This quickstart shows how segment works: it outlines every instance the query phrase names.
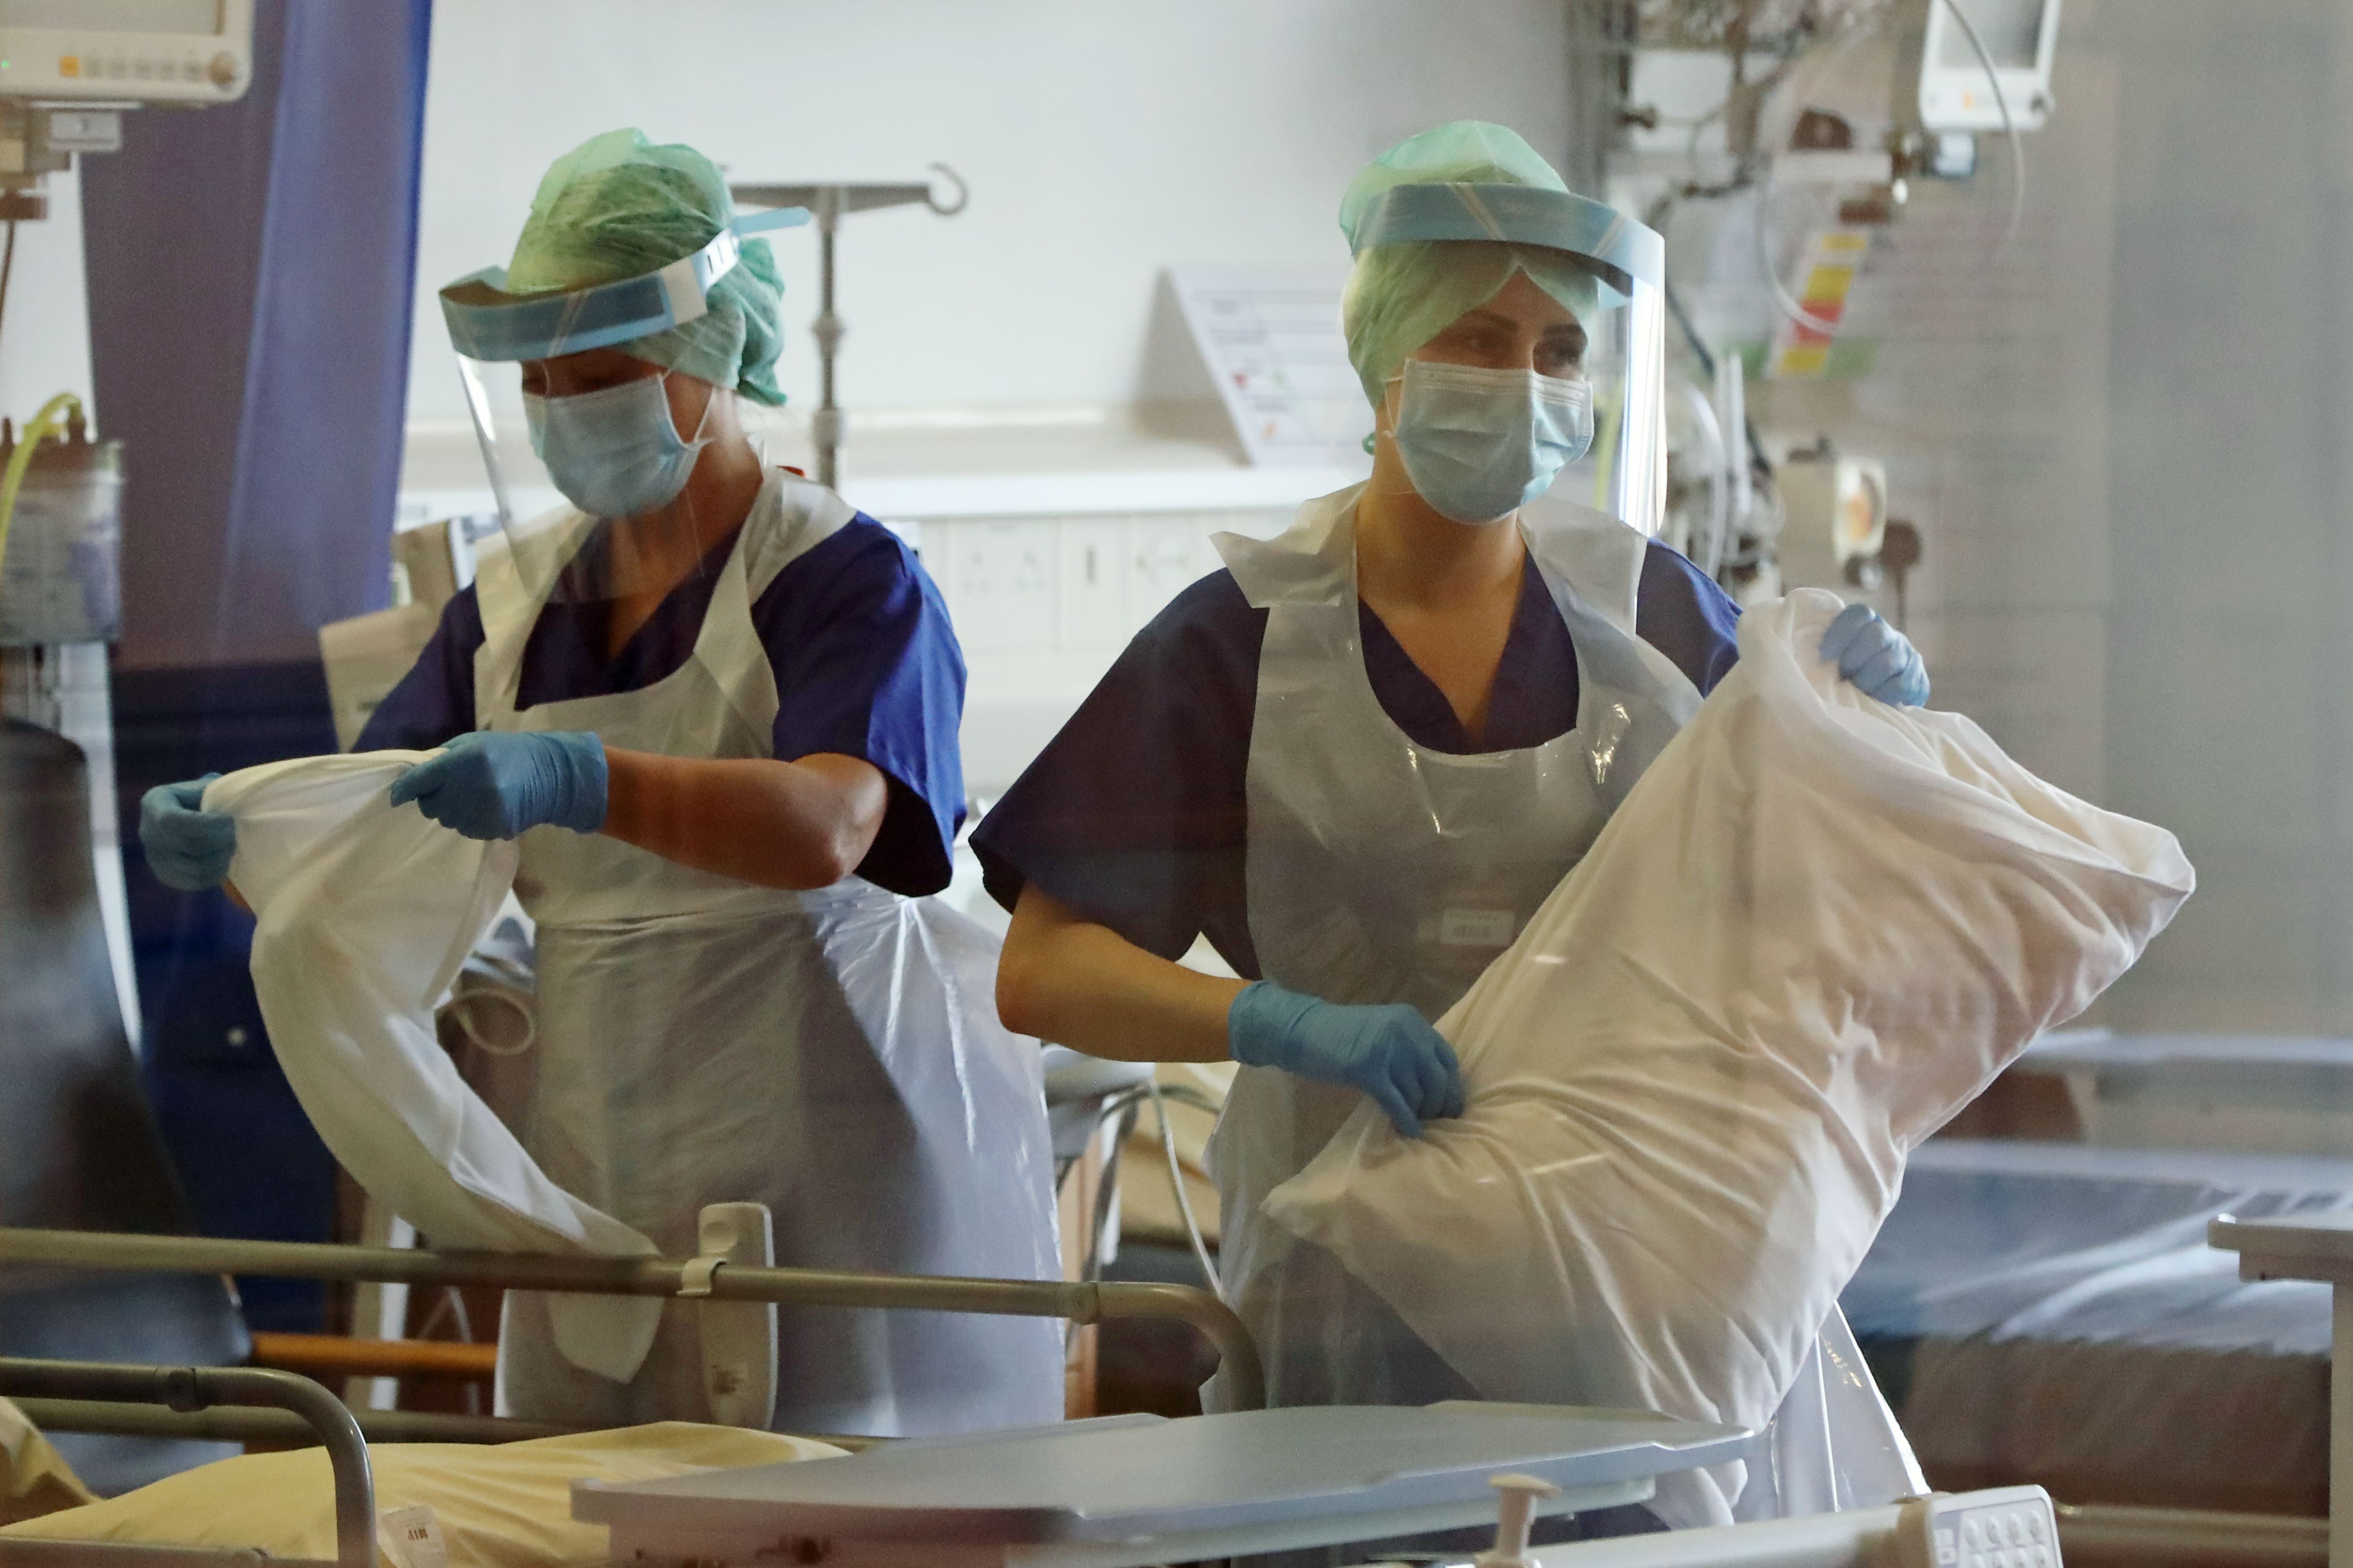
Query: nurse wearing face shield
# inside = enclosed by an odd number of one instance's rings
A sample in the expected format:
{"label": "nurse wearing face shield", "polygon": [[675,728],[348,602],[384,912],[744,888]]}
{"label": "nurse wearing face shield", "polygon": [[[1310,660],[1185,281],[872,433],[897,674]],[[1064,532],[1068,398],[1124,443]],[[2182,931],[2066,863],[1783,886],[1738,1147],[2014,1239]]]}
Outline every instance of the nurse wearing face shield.
{"label": "nurse wearing face shield", "polygon": [[[559,159],[541,185],[511,261],[445,289],[443,310],[459,353],[476,362],[519,362],[532,442],[568,503],[483,549],[476,584],[454,598],[417,664],[371,718],[358,749],[439,749],[396,781],[390,798],[472,838],[520,840],[519,896],[537,924],[539,1067],[525,1144],[553,1180],[681,1257],[693,1255],[703,1205],[752,1199],[770,1205],[779,1265],[907,1273],[1058,1278],[1050,1148],[1035,1043],[1008,1036],[987,1006],[993,946],[982,931],[925,897],[945,887],[964,795],[956,742],[965,668],[936,588],[899,539],[828,490],[764,462],[738,417],[741,399],[775,405],[780,284],[757,218],[738,217],[718,169],[695,151],[616,131]],[[906,1436],[1053,1420],[1062,1412],[1060,1338],[1048,1321],[786,1308],[776,1424],[787,1429]],[[709,1417],[695,1313],[674,1306],[636,1380],[617,1384],[566,1363],[551,1339],[544,1299],[513,1294],[504,1316],[498,1373],[502,1409],[582,1426]],[[234,851],[234,821],[201,812],[195,784],[163,787],[144,802],[141,836],[158,874],[183,889],[218,884]]]}
{"label": "nurse wearing face shield", "polygon": [[[1346,192],[1340,220],[1355,256],[1343,326],[1377,425],[1370,481],[1305,504],[1290,531],[1268,542],[1220,535],[1224,569],[1192,585],[1134,639],[1092,695],[974,835],[992,893],[1014,911],[997,988],[1008,1026],[1108,1058],[1240,1063],[1210,1154],[1222,1202],[1221,1274],[1268,1359],[1271,1403],[1409,1403],[1514,1394],[1471,1386],[1329,1257],[1264,1220],[1260,1201],[1310,1160],[1365,1096],[1409,1135],[1463,1108],[1456,1058],[1432,1026],[1589,847],[1617,803],[1736,659],[1734,604],[1656,533],[1664,481],[1660,237],[1611,208],[1578,196],[1513,132],[1466,121],[1416,135],[1366,168]],[[1925,701],[1927,683],[1911,645],[1865,608],[1841,616],[1824,651],[1866,693],[1899,704]],[[1840,1452],[1883,1454],[1900,1482],[1909,1458],[1857,1360],[1851,1366],[1878,1422]],[[1175,963],[1203,935],[1242,979],[1214,978]],[[1795,1447],[1827,1450],[1822,1413],[1791,1412]],[[1767,1480],[1747,1506],[1767,1513],[1805,1505]],[[1652,1525],[1639,1510],[1588,1518],[1590,1532]],[[1825,1328],[1831,1354],[1852,1351],[1841,1322]]]}

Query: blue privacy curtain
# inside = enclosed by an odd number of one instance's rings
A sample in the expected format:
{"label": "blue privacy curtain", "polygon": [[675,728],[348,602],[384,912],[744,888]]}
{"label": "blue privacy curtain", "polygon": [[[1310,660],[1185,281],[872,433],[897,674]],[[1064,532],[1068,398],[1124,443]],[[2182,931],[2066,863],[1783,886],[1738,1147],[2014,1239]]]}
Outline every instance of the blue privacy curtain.
{"label": "blue privacy curtain", "polygon": [[108,434],[126,439],[132,479],[126,500],[124,668],[244,665],[314,659],[316,626],[386,603],[389,535],[401,454],[429,10],[427,0],[332,4],[266,0],[258,7],[256,81],[239,104],[195,111],[146,110],[126,116],[124,151],[84,161],[85,217],[98,417]]}
{"label": "blue privacy curtain", "polygon": [[[113,686],[125,846],[135,846],[135,802],[150,784],[333,748],[315,636],[318,626],[385,605],[405,407],[430,0],[259,0],[252,89],[239,103],[195,111],[145,110],[125,116],[123,151],[83,160],[84,219],[98,429],[126,443],[124,621]],[[251,921],[218,894],[180,895],[154,881],[133,847],[125,854],[146,1035],[142,1048],[149,1098],[206,1233],[276,1239],[326,1239],[333,1225],[333,1166],[278,1071],[245,969]],[[247,1280],[242,1294],[255,1329],[317,1328],[323,1292],[309,1282]]]}

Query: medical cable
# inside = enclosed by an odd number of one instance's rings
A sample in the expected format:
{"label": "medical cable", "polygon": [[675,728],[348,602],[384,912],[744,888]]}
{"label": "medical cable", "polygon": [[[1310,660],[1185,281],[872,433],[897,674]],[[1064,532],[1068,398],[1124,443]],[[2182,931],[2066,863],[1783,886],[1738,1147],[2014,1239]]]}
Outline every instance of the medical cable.
{"label": "medical cable", "polygon": [[1709,482],[1708,535],[1703,550],[1695,539],[1685,553],[1704,574],[1713,578],[1719,568],[1729,530],[1732,480],[1727,468],[1733,458],[1721,424],[1706,395],[1687,378],[1677,374],[1673,383],[1683,395],[1694,426],[1714,455],[1705,466]]}
{"label": "medical cable", "polygon": [[[1132,1127],[1139,1097],[1132,1093],[1107,1103],[1092,1137],[1100,1137],[1103,1128],[1116,1120],[1119,1124],[1116,1135],[1111,1138],[1098,1182],[1086,1255],[1080,1275],[1088,1284],[1101,1284],[1104,1263],[1103,1243],[1117,1197],[1117,1182],[1122,1148]],[[1074,1318],[1063,1322],[1062,1342],[1066,1359],[1083,1324]]]}
{"label": "medical cable", "polygon": [[1155,1075],[1147,1082],[1176,1204],[1196,1258],[1210,1289],[1223,1302],[1226,1298],[1219,1274],[1207,1249],[1205,1237],[1191,1203],[1186,1172],[1177,1153],[1164,1093]]}
{"label": "medical cable", "polygon": [[2011,181],[2010,215],[2002,237],[1992,254],[1998,258],[2005,252],[2021,224],[2026,177],[2022,139],[2014,120],[1994,61],[1976,28],[1957,0],[1942,0],[1971,47],[1986,75],[1999,111],[2009,147]]}
{"label": "medical cable", "polygon": [[[1709,379],[1713,381],[1716,373],[1715,356],[1705,345],[1699,335],[1678,290],[1671,280],[1664,283],[1662,291],[1669,311],[1676,322],[1694,355]],[[1653,207],[1650,219],[1651,226],[1663,230],[1661,221],[1672,203],[1664,198]]]}
{"label": "medical cable", "polygon": [[[453,998],[448,1007],[460,1031],[476,1049],[493,1057],[516,1057],[529,1052],[536,1043],[536,1010],[510,989],[488,984],[464,990]],[[491,1003],[509,1009],[522,1023],[521,1039],[510,1044],[495,1043],[474,1023],[473,1005],[479,1002]]]}
{"label": "medical cable", "polygon": [[[1671,315],[1704,374],[1712,382],[1716,375],[1717,361],[1715,353],[1708,349],[1699,333],[1680,292],[1674,288],[1671,279],[1662,279],[1662,293]],[[1761,469],[1769,479],[1773,468],[1753,419],[1744,416],[1744,434],[1752,467]],[[1648,226],[1662,233],[1676,198],[1672,195],[1660,198],[1645,219]]]}
{"label": "medical cable", "polygon": [[[2026,170],[2022,138],[2000,82],[1998,69],[1979,34],[1957,0],[1940,0],[1962,31],[1987,78],[2000,115],[2010,153],[2010,210],[2002,236],[1989,255],[1994,259],[2004,255],[2022,223]],[[1765,178],[1758,185],[1755,236],[1758,262],[1776,305],[1793,325],[1834,337],[1839,324],[1814,316],[1788,289],[1772,258],[1775,247],[1769,212],[1773,190],[1768,163]],[[1829,57],[1833,64],[1864,30],[1858,28]]]}
{"label": "medical cable", "polygon": [[7,221],[5,246],[0,251],[0,320],[4,320],[5,303],[10,279],[12,276],[18,220],[11,218]]}
{"label": "medical cable", "polygon": [[[443,1286],[440,1299],[411,1337],[420,1341],[430,1340],[446,1316],[453,1320],[458,1342],[472,1344],[475,1339],[470,1312],[458,1286]],[[464,1387],[468,1415],[480,1415],[480,1392],[478,1384],[470,1380]]]}
{"label": "medical cable", "polygon": [[[1777,308],[1795,325],[1830,337],[1835,335],[1839,324],[1814,316],[1785,287],[1773,257],[1778,245],[1771,221],[1771,206],[1774,195],[1773,160],[1759,154],[1763,173],[1757,184],[1756,220],[1753,230],[1758,264]],[[1796,98],[1799,85],[1810,88],[1823,71],[1839,63],[1872,29],[1856,26],[1829,46],[1806,58],[1813,61],[1801,79],[1780,89],[1784,97]],[[1779,144],[1788,133],[1787,129],[1777,125],[1771,137],[1765,136],[1761,109],[1754,145],[1757,149]],[[1799,61],[1792,61],[1774,74],[1777,79],[1785,74],[1797,79]],[[1778,81],[1768,79],[1767,89],[1779,87]]]}
{"label": "medical cable", "polygon": [[[1730,480],[1724,466],[1735,459],[1728,448],[1729,437],[1721,428],[1713,406],[1693,387],[1694,414],[1719,452],[1714,478],[1711,510],[1713,532],[1705,559],[1695,553],[1689,557],[1712,578],[1725,566],[1732,530]],[[1668,279],[1662,290],[1668,310],[1706,377],[1713,383],[1717,372],[1717,357],[1703,342],[1679,292]],[[1753,421],[1744,416],[1740,437],[1744,449],[1738,460],[1747,462],[1753,470],[1761,466],[1769,479],[1771,470]],[[1673,196],[1662,196],[1647,217],[1651,226],[1663,231],[1663,220],[1672,207]]]}
{"label": "medical cable", "polygon": [[59,393],[47,401],[26,426],[0,478],[0,571],[4,571],[11,521],[19,487],[41,440],[63,437],[69,421],[82,417],[82,404],[72,393]]}

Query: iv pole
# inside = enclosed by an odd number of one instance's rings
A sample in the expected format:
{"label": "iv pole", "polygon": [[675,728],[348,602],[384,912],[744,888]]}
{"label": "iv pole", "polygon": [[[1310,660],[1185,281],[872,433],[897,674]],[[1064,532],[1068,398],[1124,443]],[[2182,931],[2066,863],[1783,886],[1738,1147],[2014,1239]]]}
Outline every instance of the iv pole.
{"label": "iv pole", "polygon": [[820,310],[811,328],[820,359],[820,404],[812,419],[819,483],[833,489],[838,479],[838,453],[845,426],[836,395],[835,374],[839,345],[846,329],[835,306],[835,239],[841,220],[847,214],[920,204],[942,216],[954,216],[968,204],[968,186],[944,163],[934,163],[930,167],[955,185],[954,200],[945,204],[934,196],[932,183],[749,183],[731,184],[731,195],[740,205],[765,207],[806,206],[814,216],[819,238]]}

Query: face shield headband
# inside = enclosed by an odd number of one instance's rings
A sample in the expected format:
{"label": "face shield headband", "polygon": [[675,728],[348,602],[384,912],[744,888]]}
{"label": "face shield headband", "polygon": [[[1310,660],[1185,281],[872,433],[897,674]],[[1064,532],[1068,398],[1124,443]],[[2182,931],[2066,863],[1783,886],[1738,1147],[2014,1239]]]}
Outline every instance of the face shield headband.
{"label": "face shield headband", "polygon": [[1510,184],[1443,183],[1397,185],[1369,201],[1349,235],[1352,257],[1377,246],[1422,241],[1458,240],[1504,241],[1561,249],[1599,265],[1605,306],[1621,303],[1631,292],[1625,280],[1658,288],[1663,280],[1664,244],[1656,231],[1605,204],[1569,193]]}
{"label": "face shield headband", "polygon": [[460,279],[438,291],[452,344],[460,355],[481,362],[520,362],[547,359],[618,344],[665,331],[707,314],[709,290],[739,263],[743,238],[765,231],[805,225],[812,216],[805,207],[788,207],[737,216],[699,250],[649,273],[582,289],[519,295],[505,291],[506,269],[491,267]]}

